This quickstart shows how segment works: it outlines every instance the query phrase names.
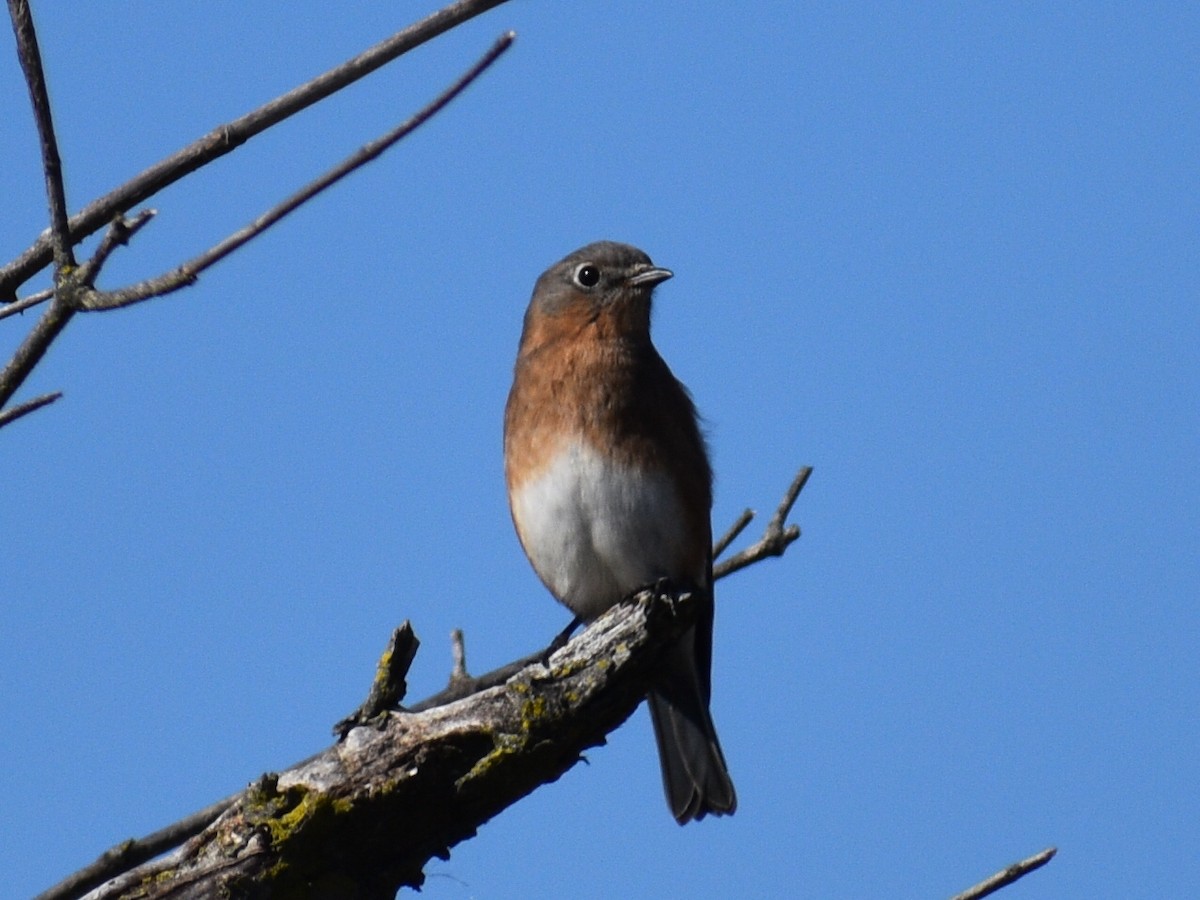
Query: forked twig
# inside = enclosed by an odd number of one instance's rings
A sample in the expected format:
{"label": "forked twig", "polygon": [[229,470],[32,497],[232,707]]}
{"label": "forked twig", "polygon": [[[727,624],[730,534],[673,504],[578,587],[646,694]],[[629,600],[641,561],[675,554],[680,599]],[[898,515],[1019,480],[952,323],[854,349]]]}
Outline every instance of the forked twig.
{"label": "forked twig", "polygon": [[[115,291],[96,291],[93,286],[100,269],[113,249],[142,227],[155,212],[147,209],[127,222],[118,215],[91,261],[64,279],[58,279],[57,296],[0,374],[0,409],[9,400],[41,359],[76,311],[114,309],[177,290],[194,282],[200,273],[252,239],[294,210],[360,167],[375,159],[441,110],[497,60],[511,45],[516,35],[509,32],[500,37],[481,59],[448,88],[410,119],[380,138],[368,144],[313,182],[204,253],[163,276]],[[20,308],[28,308],[28,301],[23,301]]]}
{"label": "forked twig", "polygon": [[[43,315],[0,375],[0,407],[6,404],[66,325],[75,311],[68,299],[92,284],[115,247],[124,243],[154,216],[154,210],[144,210],[127,222],[122,215],[114,220],[91,259],[62,278],[56,278],[59,298]],[[53,396],[47,395],[6,411],[10,417],[0,414],[0,427],[59,398],[60,393]],[[39,295],[34,296],[0,310],[0,318],[33,305],[30,301]],[[55,290],[44,292],[52,298],[55,294]]]}
{"label": "forked twig", "polygon": [[260,234],[302,205],[361,167],[377,158],[446,106],[498,59],[511,45],[515,37],[515,32],[508,32],[499,38],[480,60],[429,104],[401,125],[366,145],[305,187],[203,253],[164,275],[113,291],[83,291],[78,298],[77,305],[80,310],[93,311],[119,308],[172,292],[195,282],[201,273]]}
{"label": "forked twig", "polygon": [[[769,556],[781,556],[789,545],[801,536],[800,526],[794,525],[785,526],[786,519],[812,472],[812,467],[806,466],[801,468],[788,489],[761,537],[756,543],[727,559],[715,564],[713,568],[713,580],[727,576]],[[717,547],[724,550],[748,523],[754,514],[747,509],[739,518],[726,536],[721,539],[714,548],[714,560],[718,552]]]}
{"label": "forked twig", "polygon": [[[220,126],[140,173],[108,194],[91,202],[69,220],[68,224],[72,240],[79,241],[103,227],[117,214],[125,212],[194,171],[230,152],[253,137],[371,73],[402,55],[458,25],[499,5],[506,0],[457,0],[332,69],[232,121]],[[13,299],[16,288],[46,266],[52,259],[52,238],[43,232],[18,258],[0,268],[0,299]],[[11,6],[24,0],[9,0]]]}
{"label": "forked twig", "polygon": [[79,283],[88,288],[92,288],[102,269],[112,252],[119,246],[127,245],[130,239],[157,214],[157,210],[145,209],[136,214],[132,219],[126,219],[123,214],[118,214],[111,223],[94,254],[79,270]]}

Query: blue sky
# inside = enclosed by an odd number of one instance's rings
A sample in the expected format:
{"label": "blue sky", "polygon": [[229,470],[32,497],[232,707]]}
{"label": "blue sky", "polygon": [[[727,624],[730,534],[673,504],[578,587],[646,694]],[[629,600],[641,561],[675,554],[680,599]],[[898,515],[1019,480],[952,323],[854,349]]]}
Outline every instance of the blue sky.
{"label": "blue sky", "polygon": [[[683,4],[526,2],[501,6],[154,198],[161,215],[110,263],[103,286],[157,273],[203,249],[427,101],[510,27],[519,34],[512,51],[451,108],[391,153],[169,299],[74,321],[20,395],[62,388],[65,399],[4,431],[0,789],[5,797],[0,866],[15,897],[35,893],[124,837],[146,833],[326,745],[329,726],[359,702],[392,626],[410,618],[424,643],[410,678],[413,698],[439,690],[449,672],[449,630],[466,629],[469,665],[479,672],[543,645],[568,619],[533,576],[511,531],[502,484],[499,425],[524,307],[537,274],[572,248],[602,237],[635,243],[677,275],[657,292],[655,340],[706,416],[717,479],[715,531],[749,505],[767,516],[799,464],[816,468],[794,514],[805,535],[789,554],[719,584],[713,709],[741,801],[736,817],[679,828],[666,811],[644,710],[560,781],[533,794],[428,870],[427,897],[628,896],[944,897],[1051,843],[1061,855],[1002,897],[1184,896],[1200,885],[1200,718],[1198,308],[1200,14],[1183,4]],[[433,4],[61,4],[35,3],[73,209],[187,142],[433,10]],[[0,56],[0,258],[15,256],[46,223],[36,141],[9,40]],[[34,320],[0,322],[6,356]]]}

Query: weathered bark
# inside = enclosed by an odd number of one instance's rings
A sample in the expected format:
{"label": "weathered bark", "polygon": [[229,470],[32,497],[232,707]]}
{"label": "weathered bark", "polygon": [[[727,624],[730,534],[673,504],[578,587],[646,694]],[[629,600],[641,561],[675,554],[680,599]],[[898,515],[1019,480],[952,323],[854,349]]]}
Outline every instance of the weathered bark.
{"label": "weathered bark", "polygon": [[503,684],[421,713],[388,713],[379,724],[354,727],[344,740],[286,772],[266,775],[253,784],[214,823],[166,857],[133,870],[94,890],[91,898],[309,897],[392,898],[400,887],[422,885],[424,864],[432,857],[446,858],[455,844],[474,835],[480,825],[539,786],[556,780],[625,720],[643,699],[661,650],[686,627],[694,613],[689,595],[674,596],[647,591],[611,611],[548,659],[525,666]]}

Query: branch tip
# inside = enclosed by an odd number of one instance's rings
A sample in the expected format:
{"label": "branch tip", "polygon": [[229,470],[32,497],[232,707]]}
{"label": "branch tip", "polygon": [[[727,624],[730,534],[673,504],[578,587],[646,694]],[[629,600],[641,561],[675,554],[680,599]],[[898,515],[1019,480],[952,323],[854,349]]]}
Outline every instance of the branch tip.
{"label": "branch tip", "polygon": [[[148,168],[104,196],[93,201],[69,219],[68,226],[75,239],[80,241],[101,228],[117,213],[129,209],[284,120],[322,100],[447,31],[501,4],[505,0],[457,0],[336,66],[230,122],[222,124]],[[54,238],[49,230],[39,235],[16,259],[0,267],[0,297],[15,297],[16,289],[53,260]],[[505,50],[516,36],[511,30],[503,36]],[[28,7],[20,0],[9,0],[10,13],[17,5]]]}
{"label": "branch tip", "polygon": [[514,34],[510,32],[501,36],[477,62],[432,101],[406,121],[389,132],[365,145],[306,186],[262,214],[250,223],[172,271],[121,289],[112,291],[86,291],[79,296],[79,309],[94,311],[120,308],[173,292],[196,282],[202,273],[347,176],[380,156],[443,109],[491,66],[512,45]]}
{"label": "branch tip", "polygon": [[977,900],[990,895],[1045,865],[1057,854],[1057,847],[1050,847],[1034,855],[1011,865],[965,891],[954,896],[950,900]]}
{"label": "branch tip", "polygon": [[0,427],[3,427],[31,413],[60,399],[63,395],[61,391],[57,391],[42,395],[31,400],[0,412]]}
{"label": "branch tip", "polygon": [[721,538],[715,542],[712,552],[712,559],[717,559],[751,522],[756,514],[752,509],[747,508],[740,515]]}
{"label": "branch tip", "polygon": [[[769,556],[781,556],[791,544],[802,535],[798,525],[793,524],[785,527],[786,519],[813,471],[811,466],[803,466],[790,484],[774,514],[768,523],[761,538],[753,545],[713,566],[713,580],[721,578]],[[729,531],[735,537],[745,526],[745,512]],[[722,551],[728,543],[724,537],[716,544]],[[714,560],[718,554],[714,551]]]}
{"label": "branch tip", "polygon": [[397,628],[393,630],[387,645],[377,664],[375,674],[366,700],[352,713],[335,724],[332,731],[342,742],[353,728],[367,724],[398,708],[407,691],[406,678],[420,643],[413,630],[410,621],[406,620]]}
{"label": "branch tip", "polygon": [[470,679],[466,665],[466,657],[464,633],[461,628],[454,628],[451,633],[451,638],[453,661],[452,673],[450,679],[451,684],[462,679]]}

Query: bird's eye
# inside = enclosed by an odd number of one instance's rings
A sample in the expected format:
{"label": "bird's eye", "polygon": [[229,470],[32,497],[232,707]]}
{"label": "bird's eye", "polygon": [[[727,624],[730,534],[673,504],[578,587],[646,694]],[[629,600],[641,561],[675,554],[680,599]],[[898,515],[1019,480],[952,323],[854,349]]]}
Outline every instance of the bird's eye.
{"label": "bird's eye", "polygon": [[582,287],[587,288],[595,286],[600,281],[600,271],[598,267],[589,263],[585,263],[577,268],[574,276],[576,283]]}

